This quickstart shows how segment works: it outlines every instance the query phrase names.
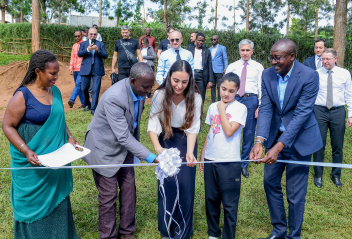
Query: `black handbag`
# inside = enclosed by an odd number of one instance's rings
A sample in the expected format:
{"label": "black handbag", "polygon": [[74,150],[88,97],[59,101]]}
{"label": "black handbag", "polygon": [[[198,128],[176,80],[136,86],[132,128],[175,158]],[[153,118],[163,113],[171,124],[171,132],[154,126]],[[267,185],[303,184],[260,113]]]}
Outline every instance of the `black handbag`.
{"label": "black handbag", "polygon": [[122,42],[121,38],[120,41],[120,42],[122,46],[123,47],[125,52],[127,56],[127,58],[131,66],[132,66],[137,63],[139,62],[136,56],[126,49],[126,48]]}
{"label": "black handbag", "polygon": [[114,73],[113,72],[110,76],[110,77],[112,81],[112,85],[119,81],[118,78],[118,74]]}

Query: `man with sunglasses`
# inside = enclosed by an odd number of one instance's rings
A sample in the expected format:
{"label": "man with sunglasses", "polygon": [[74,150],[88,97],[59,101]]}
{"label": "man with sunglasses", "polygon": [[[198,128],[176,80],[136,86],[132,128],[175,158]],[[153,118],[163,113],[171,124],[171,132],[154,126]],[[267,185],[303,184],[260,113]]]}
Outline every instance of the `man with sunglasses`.
{"label": "man with sunglasses", "polygon": [[170,40],[171,48],[161,53],[158,63],[156,78],[156,80],[160,86],[163,83],[167,76],[167,74],[173,63],[177,61],[178,60],[185,60],[191,65],[193,73],[194,76],[194,64],[193,57],[191,52],[181,47],[181,44],[183,40],[182,38],[182,34],[178,31],[173,31],[169,36]]}
{"label": "man with sunglasses", "polygon": [[82,42],[83,42],[82,37],[82,32],[77,30],[74,34],[74,35],[76,42],[72,47],[70,64],[69,69],[71,75],[73,74],[74,78],[75,86],[68,102],[68,103],[71,109],[72,108],[78,95],[80,99],[82,105],[78,108],[84,108],[85,101],[83,93],[81,89],[81,77],[79,73],[81,66],[82,61],[82,57],[78,57],[77,53],[78,53],[81,41]]}
{"label": "man with sunglasses", "polygon": [[[323,146],[317,122],[314,115],[314,105],[319,89],[319,76],[316,71],[298,62],[295,58],[297,53],[295,43],[288,39],[283,39],[276,42],[271,49],[269,59],[273,66],[263,71],[262,76],[262,95],[258,118],[256,142],[250,154],[250,159],[256,159],[264,163],[264,187],[270,214],[271,222],[273,228],[271,233],[267,239],[279,239],[283,238],[300,239],[304,213],[309,171],[309,166],[305,165],[283,163],[287,160],[309,162],[312,154]],[[286,193],[288,204],[288,224],[287,222],[281,182],[283,173],[286,168]],[[266,155],[260,160],[264,145],[266,149]]]}

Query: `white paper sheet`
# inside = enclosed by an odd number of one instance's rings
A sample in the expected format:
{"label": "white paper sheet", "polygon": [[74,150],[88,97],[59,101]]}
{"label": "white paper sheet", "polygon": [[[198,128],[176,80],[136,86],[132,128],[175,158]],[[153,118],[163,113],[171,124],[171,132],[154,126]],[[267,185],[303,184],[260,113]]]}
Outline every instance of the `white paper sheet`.
{"label": "white paper sheet", "polygon": [[56,150],[48,154],[43,155],[39,155],[38,158],[41,164],[48,167],[60,167],[68,164],[89,154],[90,153],[90,149],[82,147],[82,146],[77,145],[75,146],[81,150],[74,149],[76,148],[70,143],[67,143],[63,145],[63,146]]}

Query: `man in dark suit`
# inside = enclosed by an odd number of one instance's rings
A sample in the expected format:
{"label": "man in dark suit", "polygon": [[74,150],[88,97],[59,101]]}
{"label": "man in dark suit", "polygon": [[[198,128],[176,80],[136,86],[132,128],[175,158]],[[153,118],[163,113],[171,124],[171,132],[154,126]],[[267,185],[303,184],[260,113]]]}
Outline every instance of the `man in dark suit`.
{"label": "man in dark suit", "polygon": [[304,60],[304,65],[305,65],[315,70],[320,69],[318,68],[322,67],[322,61],[321,57],[323,52],[326,48],[326,44],[324,40],[320,39],[319,39],[315,41],[314,48],[315,55]]}
{"label": "man in dark suit", "polygon": [[[296,164],[276,163],[277,159],[281,160],[310,161],[311,155],[323,146],[318,125],[314,115],[314,105],[319,87],[319,78],[318,73],[295,60],[296,52],[296,46],[294,42],[288,39],[282,39],[275,43],[271,49],[269,58],[273,66],[263,71],[262,76],[262,95],[257,126],[257,137],[256,142],[250,154],[250,159],[261,159],[263,144],[267,151],[261,162],[266,163],[264,167],[264,184],[273,230],[268,239],[288,238],[293,239],[300,238],[304,212],[305,200],[307,189],[309,166]],[[288,205],[289,226],[287,224],[281,182],[282,175],[286,167],[286,190]],[[289,236],[286,234],[289,227]]]}
{"label": "man in dark suit", "polygon": [[[153,162],[157,163],[156,156],[152,153],[139,142],[140,136],[140,122],[141,116],[144,106],[145,97],[151,90],[155,80],[154,73],[147,63],[136,63],[131,69],[130,77],[120,81],[111,86],[103,95],[92,120],[87,130],[85,140],[84,146],[92,150],[84,159],[88,164],[97,165],[122,164],[133,164],[133,158],[135,156],[150,163]],[[118,232],[118,238],[129,239],[134,239],[135,223],[136,191],[135,184],[134,167],[108,167],[106,168],[97,168],[93,169],[93,175],[96,186],[99,192],[98,198],[99,202],[99,228],[100,238],[116,238],[116,202],[118,194],[117,184],[119,185],[120,221]]]}
{"label": "man in dark suit", "polygon": [[208,48],[204,45],[205,39],[205,37],[203,33],[198,33],[196,37],[195,43],[195,47],[191,51],[193,55],[194,63],[194,78],[199,89],[200,90],[203,101],[204,103],[206,91],[207,88],[211,88],[214,82],[213,74],[212,61],[211,54]]}
{"label": "man in dark suit", "polygon": [[[97,31],[94,27],[90,28],[88,32],[89,40],[82,42],[77,55],[83,58],[79,74],[81,75],[82,85],[82,90],[84,94],[85,100],[85,106],[84,111],[90,110],[93,115],[98,104],[99,95],[100,91],[101,83],[101,76],[105,75],[103,59],[107,59],[108,55],[106,51],[104,43],[96,40],[97,35]],[[89,97],[89,92],[90,82],[92,78],[92,103],[90,102]]]}

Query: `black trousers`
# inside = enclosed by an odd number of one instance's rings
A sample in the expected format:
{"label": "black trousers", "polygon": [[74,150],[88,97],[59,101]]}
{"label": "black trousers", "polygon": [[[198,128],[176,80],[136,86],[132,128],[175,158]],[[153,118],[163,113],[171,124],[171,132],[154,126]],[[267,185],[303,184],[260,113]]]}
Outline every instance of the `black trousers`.
{"label": "black trousers", "polygon": [[[241,180],[241,163],[219,163],[209,164],[204,164],[205,197],[206,205],[206,211],[209,236],[218,237],[222,235],[222,239],[235,239],[238,207],[238,204],[240,196]],[[221,207],[220,209],[221,203],[223,204],[224,214],[224,226],[222,234],[219,226]]]}
{"label": "black trousers", "polygon": [[119,81],[129,77],[131,68],[118,68],[118,79]]}
{"label": "black trousers", "polygon": [[[214,83],[212,87],[211,88],[211,99],[213,104],[215,101],[219,101],[220,101],[221,97],[220,96],[220,81],[223,75],[222,73],[213,73],[214,81]],[[216,99],[216,92],[218,92],[218,96],[217,100]]]}
{"label": "black trousers", "polygon": [[[345,125],[346,111],[344,106],[333,108],[329,110],[323,106],[315,105],[315,116],[319,126],[322,138],[323,144],[323,148],[319,150],[313,154],[313,158],[314,162],[324,162],[325,148],[328,128],[330,132],[331,145],[332,149],[332,163],[342,163],[343,157],[343,148],[345,129]],[[315,177],[322,177],[323,173],[323,167],[315,166],[314,169],[315,173]],[[340,178],[341,174],[341,168],[332,168],[331,176]]]}
{"label": "black trousers", "polygon": [[203,102],[203,104],[205,100],[206,88],[207,82],[204,82],[204,79],[203,72],[198,73],[196,72],[195,71],[194,77],[197,85],[201,94]]}

